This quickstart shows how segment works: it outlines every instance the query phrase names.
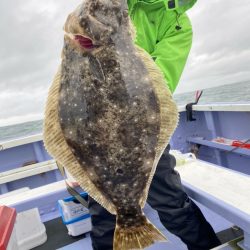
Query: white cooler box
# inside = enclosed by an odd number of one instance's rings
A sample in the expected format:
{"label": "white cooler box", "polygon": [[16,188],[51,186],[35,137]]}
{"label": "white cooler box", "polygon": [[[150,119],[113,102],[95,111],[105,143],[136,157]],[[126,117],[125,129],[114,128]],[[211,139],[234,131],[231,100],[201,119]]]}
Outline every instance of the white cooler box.
{"label": "white cooler box", "polygon": [[[91,231],[92,226],[91,225],[91,221],[90,217],[89,210],[81,204],[73,197],[69,197],[58,201],[59,206],[59,210],[61,214],[63,222],[66,225],[68,230],[68,234],[72,236],[77,236],[88,232]],[[87,198],[87,193],[80,193],[83,198]]]}
{"label": "white cooler box", "polygon": [[0,206],[0,250],[29,250],[42,244],[47,240],[46,230],[44,225],[41,221],[39,213],[37,208],[29,210],[16,214],[16,210],[14,208],[10,208],[5,206]]}
{"label": "white cooler box", "polygon": [[38,208],[34,208],[29,210],[18,213],[17,215],[15,227],[16,231],[16,235],[18,244],[18,250],[29,250],[41,245],[47,241],[47,237],[45,225],[42,223],[39,212]]}

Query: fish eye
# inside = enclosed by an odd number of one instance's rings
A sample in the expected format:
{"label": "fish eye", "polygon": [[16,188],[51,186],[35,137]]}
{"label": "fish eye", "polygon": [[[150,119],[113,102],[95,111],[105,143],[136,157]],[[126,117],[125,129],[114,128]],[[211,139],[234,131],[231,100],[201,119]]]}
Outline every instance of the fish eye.
{"label": "fish eye", "polygon": [[120,175],[124,173],[125,172],[121,169],[118,169],[117,168],[116,173]]}

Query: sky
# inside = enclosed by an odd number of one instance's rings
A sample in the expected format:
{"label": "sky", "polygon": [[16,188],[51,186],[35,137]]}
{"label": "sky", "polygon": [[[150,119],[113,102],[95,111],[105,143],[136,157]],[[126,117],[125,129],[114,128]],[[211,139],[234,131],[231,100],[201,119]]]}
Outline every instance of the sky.
{"label": "sky", "polygon": [[[35,0],[0,0],[0,126],[38,119],[42,118],[48,89],[60,63],[60,56],[63,43],[63,32],[62,28],[68,15],[81,1],[77,0],[45,0],[41,1]],[[188,12],[193,26],[193,45],[185,68],[175,94],[242,81],[250,80],[250,34],[249,30],[250,18],[250,0],[235,1],[231,0],[198,0],[197,4]]]}

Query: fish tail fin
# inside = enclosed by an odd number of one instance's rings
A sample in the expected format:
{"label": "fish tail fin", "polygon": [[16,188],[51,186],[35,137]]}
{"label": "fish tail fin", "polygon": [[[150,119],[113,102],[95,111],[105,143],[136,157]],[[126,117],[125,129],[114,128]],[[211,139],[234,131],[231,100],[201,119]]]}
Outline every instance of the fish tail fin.
{"label": "fish tail fin", "polygon": [[130,250],[143,249],[149,246],[155,242],[158,241],[167,241],[166,237],[152,224],[148,221],[144,215],[143,216],[145,219],[142,225],[135,227],[137,226],[127,227],[122,227],[117,224],[116,227],[114,235],[114,240],[113,249],[116,250]]}

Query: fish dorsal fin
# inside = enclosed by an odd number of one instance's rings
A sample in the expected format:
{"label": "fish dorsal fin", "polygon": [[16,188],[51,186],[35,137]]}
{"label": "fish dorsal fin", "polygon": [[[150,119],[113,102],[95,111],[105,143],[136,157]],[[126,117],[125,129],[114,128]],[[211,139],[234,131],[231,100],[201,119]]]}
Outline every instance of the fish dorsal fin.
{"label": "fish dorsal fin", "polygon": [[78,163],[70,149],[63,135],[59,120],[58,111],[58,107],[60,87],[61,73],[61,69],[59,69],[50,88],[46,104],[45,112],[44,127],[43,129],[44,143],[47,150],[60,164],[64,166],[67,170],[74,178],[78,180],[79,185],[93,198],[101,205],[112,214],[116,214],[116,210],[113,204],[105,198],[94,184],[92,183],[83,167]]}
{"label": "fish dorsal fin", "polygon": [[160,112],[160,132],[156,149],[156,154],[154,163],[147,183],[147,187],[145,188],[143,197],[141,202],[143,208],[147,199],[149,188],[153,178],[159,160],[164,150],[168,144],[173,133],[177,126],[179,117],[178,114],[178,110],[176,105],[172,97],[172,95],[167,85],[163,75],[161,71],[147,52],[140,47],[136,46],[136,48],[138,55],[142,60],[145,64],[146,69],[147,68],[150,80],[152,82],[152,86],[156,95],[158,99],[159,106]]}

